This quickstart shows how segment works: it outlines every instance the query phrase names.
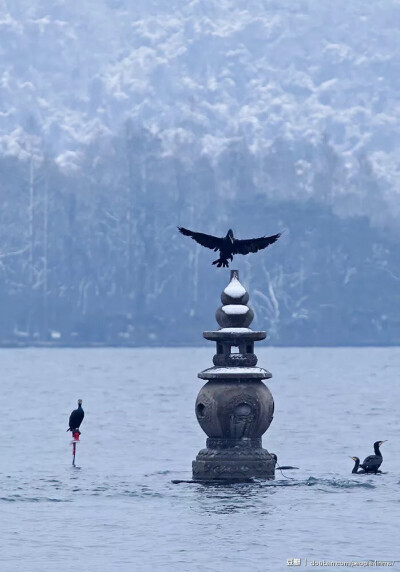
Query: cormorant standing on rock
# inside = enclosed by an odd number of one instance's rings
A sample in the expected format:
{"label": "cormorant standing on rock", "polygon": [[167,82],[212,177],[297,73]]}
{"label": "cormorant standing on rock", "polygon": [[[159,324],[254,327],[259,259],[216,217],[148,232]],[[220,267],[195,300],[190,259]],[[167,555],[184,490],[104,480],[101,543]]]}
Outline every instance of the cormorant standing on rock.
{"label": "cormorant standing on rock", "polygon": [[84,418],[84,411],[82,407],[82,401],[80,398],[78,401],[78,408],[72,411],[69,418],[69,427],[66,432],[70,431],[73,433],[77,428],[78,430]]}
{"label": "cormorant standing on rock", "polygon": [[243,240],[239,240],[235,238],[231,229],[229,229],[226,237],[217,237],[202,233],[195,232],[179,226],[178,229],[184,236],[189,236],[201,245],[219,252],[220,257],[212,263],[218,267],[229,267],[229,260],[233,261],[233,254],[240,254],[245,255],[249,253],[254,253],[276,242],[281,235],[281,232],[275,235]]}
{"label": "cormorant standing on rock", "polygon": [[354,456],[355,457],[350,457],[355,463],[355,464],[352,471],[353,474],[362,474],[366,472],[363,469],[359,470],[358,471],[360,464],[360,460],[359,458]]}
{"label": "cormorant standing on rock", "polygon": [[375,454],[366,457],[363,462],[360,466],[366,473],[377,473],[379,468],[382,463],[383,459],[382,454],[380,451],[380,447],[386,440],[384,441],[378,441],[374,443],[374,450]]}

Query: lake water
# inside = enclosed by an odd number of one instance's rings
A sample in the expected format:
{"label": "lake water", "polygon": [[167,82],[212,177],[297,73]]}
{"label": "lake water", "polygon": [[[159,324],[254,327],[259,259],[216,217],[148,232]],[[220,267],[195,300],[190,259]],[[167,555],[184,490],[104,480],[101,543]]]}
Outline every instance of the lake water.
{"label": "lake water", "polygon": [[[1,375],[0,540],[0,572],[37,572],[78,570],[83,572],[210,571],[259,572],[288,570],[286,558],[302,558],[301,568],[326,569],[311,565],[312,560],[338,561],[399,560],[400,486],[399,426],[400,382],[400,348],[325,349],[257,348],[259,364],[274,373],[268,385],[275,399],[275,417],[263,440],[264,447],[278,454],[280,464],[300,466],[298,471],[277,472],[276,481],[226,486],[206,486],[198,484],[171,484],[172,479],[191,479],[191,462],[206,440],[194,416],[194,401],[202,383],[197,377],[197,372],[212,365],[213,344],[207,349],[50,349],[0,350]],[[382,447],[384,475],[351,475],[353,454],[363,458],[372,452],[373,441],[389,439]],[[75,470],[71,465],[70,433],[66,433],[69,414],[81,397],[85,413]],[[390,570],[400,569],[398,562]]]}

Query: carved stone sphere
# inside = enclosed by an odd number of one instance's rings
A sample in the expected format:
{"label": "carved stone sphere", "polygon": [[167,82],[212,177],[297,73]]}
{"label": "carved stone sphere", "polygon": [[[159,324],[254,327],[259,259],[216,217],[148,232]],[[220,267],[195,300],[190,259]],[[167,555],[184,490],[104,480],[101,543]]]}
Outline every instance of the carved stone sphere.
{"label": "carved stone sphere", "polygon": [[203,430],[209,437],[227,439],[260,438],[268,428],[273,419],[274,405],[273,397],[269,390],[261,381],[255,380],[244,383],[237,380],[213,381],[206,383],[200,391],[196,401],[195,410],[198,421]]}

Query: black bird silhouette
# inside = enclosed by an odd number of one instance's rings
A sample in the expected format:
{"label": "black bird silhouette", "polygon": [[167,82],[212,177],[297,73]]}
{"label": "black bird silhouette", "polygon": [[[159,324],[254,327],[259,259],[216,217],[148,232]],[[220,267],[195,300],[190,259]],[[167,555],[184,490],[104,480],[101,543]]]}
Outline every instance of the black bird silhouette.
{"label": "black bird silhouette", "polygon": [[383,444],[386,440],[384,441],[378,441],[374,443],[374,450],[375,454],[366,457],[363,462],[360,466],[366,473],[375,473],[382,472],[378,470],[383,460],[382,454],[379,447]]}
{"label": "black bird silhouette", "polygon": [[290,466],[280,466],[277,464],[278,460],[277,455],[273,453],[270,453],[270,455],[273,459],[275,462],[275,463],[280,470],[285,470],[298,469],[298,467]]}
{"label": "black bird silhouette", "polygon": [[215,260],[212,264],[218,267],[229,267],[229,260],[233,261],[233,254],[240,254],[245,255],[249,253],[254,253],[276,242],[281,235],[281,232],[275,235],[243,240],[239,240],[235,238],[231,229],[229,229],[227,235],[221,238],[206,234],[192,231],[182,227],[177,228],[184,236],[189,236],[201,245],[219,252],[219,259]]}
{"label": "black bird silhouette", "polygon": [[363,469],[359,470],[360,463],[360,459],[359,458],[354,456],[355,457],[350,457],[355,463],[355,464],[352,471],[353,474],[361,474],[366,472]]}
{"label": "black bird silhouette", "polygon": [[78,430],[84,418],[84,411],[82,407],[82,401],[80,398],[78,401],[78,408],[72,411],[69,418],[69,429],[68,427],[67,432],[69,431],[74,432],[77,428]]}

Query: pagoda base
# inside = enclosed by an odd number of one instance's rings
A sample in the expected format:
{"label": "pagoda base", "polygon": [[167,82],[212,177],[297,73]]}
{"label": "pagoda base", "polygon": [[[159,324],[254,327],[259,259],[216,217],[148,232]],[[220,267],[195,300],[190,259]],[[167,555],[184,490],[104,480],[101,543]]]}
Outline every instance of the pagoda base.
{"label": "pagoda base", "polygon": [[209,438],[207,441],[207,448],[200,451],[197,456],[195,461],[192,462],[193,480],[200,481],[247,481],[254,478],[261,479],[275,479],[275,461],[271,456],[267,450],[262,448],[261,443],[261,439],[221,439]]}

